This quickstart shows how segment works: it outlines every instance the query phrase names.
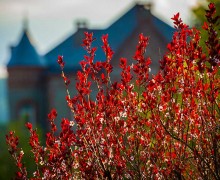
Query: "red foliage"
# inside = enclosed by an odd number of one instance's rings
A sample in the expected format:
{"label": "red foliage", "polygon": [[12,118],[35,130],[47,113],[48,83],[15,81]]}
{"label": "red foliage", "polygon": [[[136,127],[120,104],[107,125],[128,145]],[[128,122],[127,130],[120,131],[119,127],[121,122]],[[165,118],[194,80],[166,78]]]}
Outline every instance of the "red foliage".
{"label": "red foliage", "polygon": [[[220,97],[219,93],[220,87],[219,67],[220,63],[220,45],[218,36],[215,30],[219,17],[215,17],[215,4],[210,4],[206,15],[208,22],[204,23],[204,28],[209,34],[207,41],[208,54],[205,54],[199,44],[200,38],[200,33],[196,28],[191,29],[183,23],[178,14],[173,16],[176,31],[173,36],[173,40],[167,46],[168,51],[161,61],[161,70],[155,75],[149,76],[151,59],[144,54],[148,44],[148,38],[141,33],[134,57],[134,65],[128,65],[126,58],[120,58],[121,76],[121,82],[111,82],[110,77],[112,70],[111,61],[113,52],[108,43],[108,34],[102,37],[103,45],[102,47],[106,55],[106,62],[94,62],[96,48],[92,47],[92,42],[95,40],[92,33],[85,33],[85,38],[82,45],[88,53],[81,63],[82,71],[78,71],[76,87],[78,94],[72,99],[68,90],[69,82],[63,71],[64,66],[63,57],[59,56],[58,59],[67,91],[67,104],[73,113],[74,121],[63,118],[61,124],[61,134],[56,135],[56,127],[54,121],[57,115],[56,110],[52,110],[48,116],[51,126],[51,130],[46,136],[46,148],[40,145],[36,131],[32,127],[30,123],[25,124],[30,132],[30,144],[35,157],[37,169],[33,176],[36,179],[107,179],[220,179]],[[22,156],[17,147],[18,139],[12,131],[6,137],[10,152],[15,159],[19,169],[17,175],[20,179],[27,179],[27,173],[21,162]],[[98,90],[95,101],[90,97],[92,92],[91,84],[96,83]],[[75,132],[71,129],[74,125],[76,128]]]}

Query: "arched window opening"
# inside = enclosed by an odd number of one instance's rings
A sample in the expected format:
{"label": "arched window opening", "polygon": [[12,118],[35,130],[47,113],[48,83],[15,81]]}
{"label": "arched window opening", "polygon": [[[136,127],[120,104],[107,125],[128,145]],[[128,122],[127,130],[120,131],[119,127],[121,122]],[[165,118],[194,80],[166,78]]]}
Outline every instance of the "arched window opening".
{"label": "arched window opening", "polygon": [[18,114],[20,118],[22,118],[31,123],[34,125],[36,125],[36,116],[37,114],[36,109],[33,103],[24,103],[20,106],[19,110],[19,114]]}

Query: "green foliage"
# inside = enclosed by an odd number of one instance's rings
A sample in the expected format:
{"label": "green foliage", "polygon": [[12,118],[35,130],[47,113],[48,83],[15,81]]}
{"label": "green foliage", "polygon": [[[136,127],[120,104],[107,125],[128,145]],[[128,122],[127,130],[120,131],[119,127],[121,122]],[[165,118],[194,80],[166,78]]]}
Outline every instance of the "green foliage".
{"label": "green foliage", "polygon": [[203,25],[201,24],[206,21],[205,12],[206,9],[207,11],[207,7],[209,3],[214,3],[216,7],[216,11],[217,15],[220,15],[220,1],[218,0],[202,0],[204,1],[200,1],[200,3],[197,7],[193,9],[193,12],[195,16],[195,23],[199,25]]}
{"label": "green foliage", "polygon": [[[202,0],[204,1],[199,1],[199,5],[192,10],[193,13],[195,17],[194,22],[194,23],[200,31],[201,33],[202,41],[201,39],[200,43],[205,50],[205,41],[207,40],[208,36],[207,31],[206,31],[203,29],[202,28],[203,23],[206,22],[205,10],[207,10],[207,7],[209,3],[215,3],[216,7],[216,16],[220,16],[220,0]],[[218,33],[220,39],[220,28],[216,28],[217,29],[215,29]],[[220,27],[220,25],[218,26]]]}
{"label": "green foliage", "polygon": [[[1,135],[0,136],[0,179],[4,180],[9,179],[13,179],[11,178],[15,177],[15,173],[17,170],[17,168],[14,163],[15,163],[13,159],[9,153],[8,152],[8,147],[5,140],[5,136],[8,132],[10,130],[15,131],[17,136],[19,137],[19,146],[22,147],[23,151],[25,152],[24,157],[24,162],[27,168],[28,172],[32,173],[36,166],[34,162],[33,154],[30,147],[29,143],[29,132],[25,126],[24,125],[26,121],[25,118],[19,120],[13,121],[6,125],[1,125],[0,128]],[[38,127],[38,131],[41,141],[42,139],[42,130]]]}

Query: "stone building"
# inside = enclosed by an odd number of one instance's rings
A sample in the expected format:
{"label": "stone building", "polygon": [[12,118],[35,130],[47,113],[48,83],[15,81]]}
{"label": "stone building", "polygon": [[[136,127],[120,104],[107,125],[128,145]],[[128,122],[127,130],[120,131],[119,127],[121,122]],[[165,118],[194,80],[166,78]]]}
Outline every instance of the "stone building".
{"label": "stone building", "polygon": [[80,65],[79,63],[83,58],[85,51],[81,46],[85,31],[93,32],[94,36],[96,40],[93,45],[97,47],[96,59],[101,61],[105,59],[104,53],[102,52],[101,45],[101,37],[104,33],[109,35],[109,43],[115,53],[113,57],[112,63],[116,70],[113,72],[113,76],[118,76],[117,69],[120,57],[126,57],[131,63],[138,41],[138,36],[141,33],[150,37],[150,43],[147,49],[147,55],[151,57],[152,61],[151,70],[155,74],[159,67],[159,61],[166,50],[167,43],[171,40],[174,29],[164,22],[151,14],[150,7],[149,5],[144,5],[136,4],[113,23],[104,29],[91,29],[87,27],[86,23],[78,23],[78,30],[70,36],[44,55],[42,56],[38,54],[31,40],[27,27],[24,28],[20,40],[16,46],[11,48],[11,57],[8,63],[7,67],[9,75],[8,80],[9,103],[11,119],[16,119],[20,116],[28,114],[29,120],[34,123],[39,123],[45,125],[47,114],[52,108],[56,108],[59,116],[58,119],[65,117],[71,117],[71,114],[66,104],[65,97],[66,96],[64,83],[60,75],[61,71],[57,61],[57,55],[63,55],[65,63],[65,71],[69,76],[72,81],[72,87],[70,91],[74,94],[75,92],[74,87],[75,75],[78,70],[80,70]]}

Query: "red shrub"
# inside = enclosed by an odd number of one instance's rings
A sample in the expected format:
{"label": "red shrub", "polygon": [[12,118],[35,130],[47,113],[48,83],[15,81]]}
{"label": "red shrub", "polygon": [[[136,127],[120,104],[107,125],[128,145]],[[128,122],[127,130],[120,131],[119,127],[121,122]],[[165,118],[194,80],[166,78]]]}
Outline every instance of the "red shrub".
{"label": "red shrub", "polygon": [[[102,39],[103,43],[102,47],[106,55],[106,62],[94,62],[96,48],[92,47],[93,37],[92,33],[85,33],[85,38],[82,45],[88,53],[81,63],[82,71],[77,72],[77,80],[76,87],[78,94],[72,98],[68,90],[69,81],[63,72],[64,64],[63,57],[59,56],[58,61],[61,67],[62,73],[67,90],[67,103],[73,113],[74,121],[63,119],[61,123],[62,132],[55,136],[56,127],[54,121],[58,114],[54,109],[48,116],[51,126],[51,131],[46,136],[46,148],[39,144],[36,132],[29,123],[25,126],[31,131],[30,144],[35,157],[37,169],[33,176],[37,179],[68,179],[72,178],[81,179],[201,179],[220,179],[220,99],[220,80],[219,76],[220,54],[220,45],[218,36],[215,30],[219,17],[215,17],[215,4],[210,4],[206,14],[208,22],[204,23],[204,29],[210,34],[206,42],[209,54],[205,54],[199,44],[200,38],[200,33],[196,28],[191,29],[183,23],[177,13],[173,18],[176,30],[172,42],[167,45],[168,52],[161,61],[161,70],[149,79],[149,74],[151,59],[145,56],[145,50],[148,44],[148,38],[140,33],[138,45],[134,57],[135,65],[128,65],[125,58],[120,58],[121,76],[121,82],[111,82],[110,75],[112,68],[110,63],[113,53],[108,43],[108,36],[104,35]],[[6,137],[10,152],[15,159],[19,168],[17,178],[27,179],[27,173],[21,162],[22,156],[17,147],[18,139],[13,132]],[[91,85],[95,82],[98,90],[95,101],[91,99]],[[76,133],[71,129],[76,125]]]}

